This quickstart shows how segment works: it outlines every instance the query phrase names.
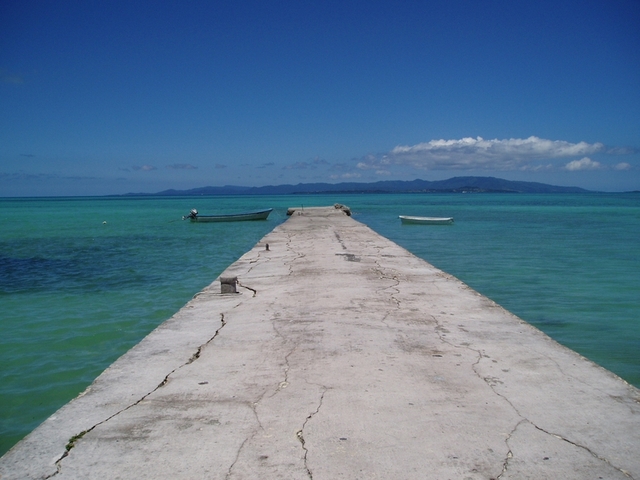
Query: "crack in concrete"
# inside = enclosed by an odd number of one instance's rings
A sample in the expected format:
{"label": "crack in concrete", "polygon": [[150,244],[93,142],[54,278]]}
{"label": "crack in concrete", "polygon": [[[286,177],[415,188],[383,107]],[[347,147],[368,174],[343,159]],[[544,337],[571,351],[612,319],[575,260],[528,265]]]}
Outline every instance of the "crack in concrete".
{"label": "crack in concrete", "polygon": [[529,422],[533,427],[542,432],[546,434],[554,437],[558,439],[566,442],[576,447],[584,450],[590,454],[595,458],[605,463],[614,469],[618,471],[627,477],[632,479],[634,478],[630,473],[623,469],[614,465],[607,459],[599,455],[587,447],[579,444],[564,437],[560,435],[546,430],[542,428],[531,422]]}
{"label": "crack in concrete", "polygon": [[237,281],[237,285],[250,291],[254,293],[253,294],[252,297],[256,297],[257,293],[257,290],[247,286],[243,284],[238,280]]}
{"label": "crack in concrete", "polygon": [[[284,380],[279,383],[278,386],[274,392],[269,398],[271,398],[288,386],[288,373],[290,369],[289,357],[293,354],[298,347],[297,343],[284,357],[285,364],[284,373]],[[287,338],[283,335],[277,327],[275,323],[278,318],[272,318],[271,325],[277,336],[281,339],[284,344],[287,344],[288,342]]]}
{"label": "crack in concrete", "polygon": [[509,441],[516,431],[520,425],[524,422],[529,422],[524,418],[519,421],[507,436],[505,440],[505,444],[507,445],[508,451],[505,459],[502,466],[502,470],[500,474],[496,478],[496,480],[501,478],[507,471],[509,463],[509,461],[513,458],[513,454],[509,444]]}
{"label": "crack in concrete", "polygon": [[390,315],[390,314],[388,311],[380,321],[388,328],[391,328],[389,324],[388,324],[386,320]]}
{"label": "crack in concrete", "polygon": [[293,275],[293,265],[295,261],[305,257],[306,256],[304,253],[296,251],[292,246],[293,238],[294,234],[287,234],[288,238],[286,245],[287,249],[293,253],[296,257],[288,261],[284,261],[283,263],[288,266],[289,270],[289,275]]}
{"label": "crack in concrete", "polygon": [[257,435],[259,431],[265,431],[264,427],[261,421],[257,412],[257,407],[264,397],[267,391],[266,388],[258,399],[250,404],[252,410],[258,426],[248,437],[244,439],[237,451],[235,459],[229,467],[227,472],[225,476],[225,480],[229,479],[233,472],[233,470],[239,459],[242,451],[247,443],[251,441]]}
{"label": "crack in concrete", "polygon": [[221,326],[217,329],[212,337],[206,342],[198,347],[197,351],[194,354],[187,362],[187,363],[175,369],[166,376],[163,385],[168,381],[168,377],[177,370],[181,368],[186,365],[190,364],[194,361],[199,358],[203,349],[207,346],[217,337],[221,330],[227,323],[224,316],[224,312],[220,314],[221,320]]}
{"label": "crack in concrete", "polygon": [[171,375],[180,369],[192,363],[200,357],[202,350],[218,336],[221,330],[226,324],[223,312],[221,315],[221,326],[217,329],[212,337],[206,342],[198,347],[195,353],[183,364],[175,368],[165,376],[163,380],[152,390],[133,403],[111,415],[105,419],[97,423],[91,427],[71,437],[65,448],[65,452],[61,456],[55,463],[56,467],[56,472],[43,478],[48,479],[53,477],[60,473],[62,468],[62,462],[66,457],[70,455],[71,450],[75,447],[76,441],[80,439],[92,431],[99,426],[109,421],[124,412],[138,405],[149,396],[167,384]]}
{"label": "crack in concrete", "polygon": [[243,449],[245,444],[252,438],[253,438],[253,434],[251,437],[247,437],[242,443],[239,448],[236,454],[236,456],[234,460],[230,466],[225,476],[225,480],[228,480],[232,474],[232,471],[239,459],[241,452]]}
{"label": "crack in concrete", "polygon": [[389,286],[378,291],[381,292],[391,289],[395,292],[390,295],[391,299],[395,302],[397,308],[400,308],[401,303],[399,299],[395,296],[401,292],[398,288],[401,282],[396,274],[387,274],[385,271],[386,269],[380,265],[380,264],[376,259],[375,263],[376,267],[372,269],[381,279],[390,280],[396,283]]}
{"label": "crack in concrete", "polygon": [[288,377],[288,373],[290,369],[289,356],[293,354],[298,347],[297,344],[285,357],[284,380],[279,383],[274,393],[270,397],[270,398],[274,396],[284,389],[289,385]]}
{"label": "crack in concrete", "polygon": [[313,412],[307,416],[300,430],[295,433],[304,451],[304,465],[309,479],[313,480],[313,475],[308,465],[308,454],[309,452],[305,445],[306,443],[304,437],[304,430],[309,420],[313,418],[319,412],[323,402],[324,397],[327,391],[327,387],[322,386],[323,389],[317,409]]}

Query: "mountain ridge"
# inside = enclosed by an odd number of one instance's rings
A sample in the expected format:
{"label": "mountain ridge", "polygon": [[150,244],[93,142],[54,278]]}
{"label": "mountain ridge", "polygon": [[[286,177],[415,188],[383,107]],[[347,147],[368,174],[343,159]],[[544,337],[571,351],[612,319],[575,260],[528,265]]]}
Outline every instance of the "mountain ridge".
{"label": "mountain ridge", "polygon": [[185,190],[170,189],[155,193],[127,193],[126,196],[192,196],[215,195],[272,195],[295,194],[350,193],[460,193],[464,192],[475,193],[578,193],[590,191],[579,187],[558,186],[535,182],[512,181],[494,177],[488,177],[466,176],[467,177],[453,177],[447,180],[429,181],[418,179],[410,181],[390,180],[366,183],[350,182],[344,182],[335,184],[325,183],[308,183],[273,185],[258,187],[248,187],[228,185],[219,187],[211,186],[201,187]]}

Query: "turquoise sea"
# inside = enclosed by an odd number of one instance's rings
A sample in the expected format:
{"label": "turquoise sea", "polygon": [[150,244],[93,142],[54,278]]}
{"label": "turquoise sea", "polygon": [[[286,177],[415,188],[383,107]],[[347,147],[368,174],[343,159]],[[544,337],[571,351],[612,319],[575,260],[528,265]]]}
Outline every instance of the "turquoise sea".
{"label": "turquoise sea", "polygon": [[[561,342],[640,387],[640,194],[397,194],[188,197],[123,197],[0,199],[0,455],[83,389],[110,364],[170,316],[285,218],[288,206],[316,206],[343,203],[352,208],[354,218],[464,282]],[[180,219],[195,207],[202,213],[226,213],[274,207],[268,221],[218,224],[194,224]],[[401,225],[397,215],[455,216],[453,226]]]}

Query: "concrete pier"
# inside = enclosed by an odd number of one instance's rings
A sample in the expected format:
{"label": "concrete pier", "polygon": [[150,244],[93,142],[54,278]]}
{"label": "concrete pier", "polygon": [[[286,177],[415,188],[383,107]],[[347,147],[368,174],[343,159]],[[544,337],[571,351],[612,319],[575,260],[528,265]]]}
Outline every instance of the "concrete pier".
{"label": "concrete pier", "polygon": [[640,479],[640,391],[611,373],[559,344],[453,277],[437,269],[346,215],[344,210],[327,207],[296,211],[219,277],[237,280],[237,293],[223,293],[220,278],[105,371],[87,390],[52,416],[0,460],[0,479],[54,478],[63,479],[394,479]]}

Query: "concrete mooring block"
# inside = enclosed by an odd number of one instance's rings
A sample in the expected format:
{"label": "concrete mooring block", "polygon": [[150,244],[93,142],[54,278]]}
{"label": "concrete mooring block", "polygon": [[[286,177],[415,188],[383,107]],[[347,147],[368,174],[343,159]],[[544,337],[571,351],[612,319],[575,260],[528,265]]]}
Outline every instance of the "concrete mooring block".
{"label": "concrete mooring block", "polygon": [[230,293],[237,293],[237,287],[236,289],[237,281],[237,277],[220,277],[221,287],[221,294]]}

